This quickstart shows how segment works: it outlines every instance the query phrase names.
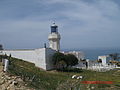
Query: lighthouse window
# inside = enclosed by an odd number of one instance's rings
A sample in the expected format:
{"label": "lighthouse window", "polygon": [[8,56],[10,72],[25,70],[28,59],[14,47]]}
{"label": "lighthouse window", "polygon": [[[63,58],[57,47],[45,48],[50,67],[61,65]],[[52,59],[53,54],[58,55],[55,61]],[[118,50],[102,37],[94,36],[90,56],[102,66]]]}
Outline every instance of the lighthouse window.
{"label": "lighthouse window", "polygon": [[56,28],[54,27],[52,27],[51,30],[51,32],[56,32]]}

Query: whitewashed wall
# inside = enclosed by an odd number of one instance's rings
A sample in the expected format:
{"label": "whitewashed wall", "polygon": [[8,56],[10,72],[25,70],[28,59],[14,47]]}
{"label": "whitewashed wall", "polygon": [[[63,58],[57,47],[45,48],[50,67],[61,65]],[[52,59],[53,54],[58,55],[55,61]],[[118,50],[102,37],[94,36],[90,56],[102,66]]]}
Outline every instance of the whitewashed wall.
{"label": "whitewashed wall", "polygon": [[80,62],[80,60],[85,58],[85,56],[83,52],[79,51],[68,51],[70,52],[65,53],[67,52],[63,52],[61,53],[67,54],[71,54],[75,55],[78,59]]}
{"label": "whitewashed wall", "polygon": [[104,56],[98,56],[98,60],[101,59],[102,61],[102,65],[104,65],[105,67],[106,63],[106,58],[108,57]]}
{"label": "whitewashed wall", "polygon": [[9,56],[11,53],[11,56],[16,58],[25,60],[26,61],[34,63],[36,66],[46,70],[49,70],[54,68],[52,64],[52,57],[53,55],[56,51],[49,48],[40,48],[40,49],[26,50],[3,50],[3,54],[5,54],[5,53]]}
{"label": "whitewashed wall", "polygon": [[36,56],[35,63],[36,66],[44,69],[47,70],[46,67],[46,63],[45,52],[45,48],[41,48],[43,49],[35,49]]}
{"label": "whitewashed wall", "polygon": [[52,60],[52,58],[53,54],[57,51],[52,49],[46,48],[46,55],[45,53],[46,57],[46,68],[49,70],[54,69],[54,66]]}

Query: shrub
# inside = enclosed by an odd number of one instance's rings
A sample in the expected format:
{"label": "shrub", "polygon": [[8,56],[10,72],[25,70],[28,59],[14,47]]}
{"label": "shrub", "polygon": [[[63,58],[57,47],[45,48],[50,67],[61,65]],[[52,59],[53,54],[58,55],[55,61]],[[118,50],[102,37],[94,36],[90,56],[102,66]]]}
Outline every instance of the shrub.
{"label": "shrub", "polygon": [[[55,69],[62,69],[69,66],[73,66],[77,64],[78,64],[78,59],[76,58],[77,57],[71,54],[64,55],[63,53],[57,52],[53,55],[53,56],[52,60],[54,64],[57,68]],[[58,67],[61,66],[63,67]],[[62,62],[62,63],[61,64],[61,62]]]}

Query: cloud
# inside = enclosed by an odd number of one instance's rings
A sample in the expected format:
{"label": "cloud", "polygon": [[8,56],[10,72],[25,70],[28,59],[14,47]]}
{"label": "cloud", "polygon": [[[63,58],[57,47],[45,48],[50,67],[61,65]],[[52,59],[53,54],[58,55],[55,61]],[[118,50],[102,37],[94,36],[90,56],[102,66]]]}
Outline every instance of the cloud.
{"label": "cloud", "polygon": [[[17,48],[30,47],[37,48],[43,45],[44,42],[48,42],[47,37],[50,31],[50,26],[53,21],[57,21],[56,22],[59,26],[59,32],[60,32],[62,36],[61,45],[62,48],[69,48],[96,47],[110,47],[119,46],[120,42],[118,42],[118,41],[120,37],[119,36],[120,30],[119,32],[120,24],[119,26],[120,20],[120,4],[115,2],[117,1],[115,0],[90,0],[92,1],[86,0],[24,0],[10,0],[12,1],[7,0],[5,1],[0,1],[0,33],[1,43],[5,43],[3,44],[8,48],[12,48],[16,47]],[[18,46],[18,43],[22,43],[22,47],[20,44]],[[40,43],[38,46],[38,42]]]}

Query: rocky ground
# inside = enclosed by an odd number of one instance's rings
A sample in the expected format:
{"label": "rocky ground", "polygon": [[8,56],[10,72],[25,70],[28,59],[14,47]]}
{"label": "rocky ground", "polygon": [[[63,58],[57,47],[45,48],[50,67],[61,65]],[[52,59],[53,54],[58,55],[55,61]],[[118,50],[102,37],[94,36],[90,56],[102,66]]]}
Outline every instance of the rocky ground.
{"label": "rocky ground", "polygon": [[0,64],[0,90],[35,90],[26,86],[28,85],[20,78],[21,77],[11,75],[7,73],[3,72],[3,67],[1,62]]}

